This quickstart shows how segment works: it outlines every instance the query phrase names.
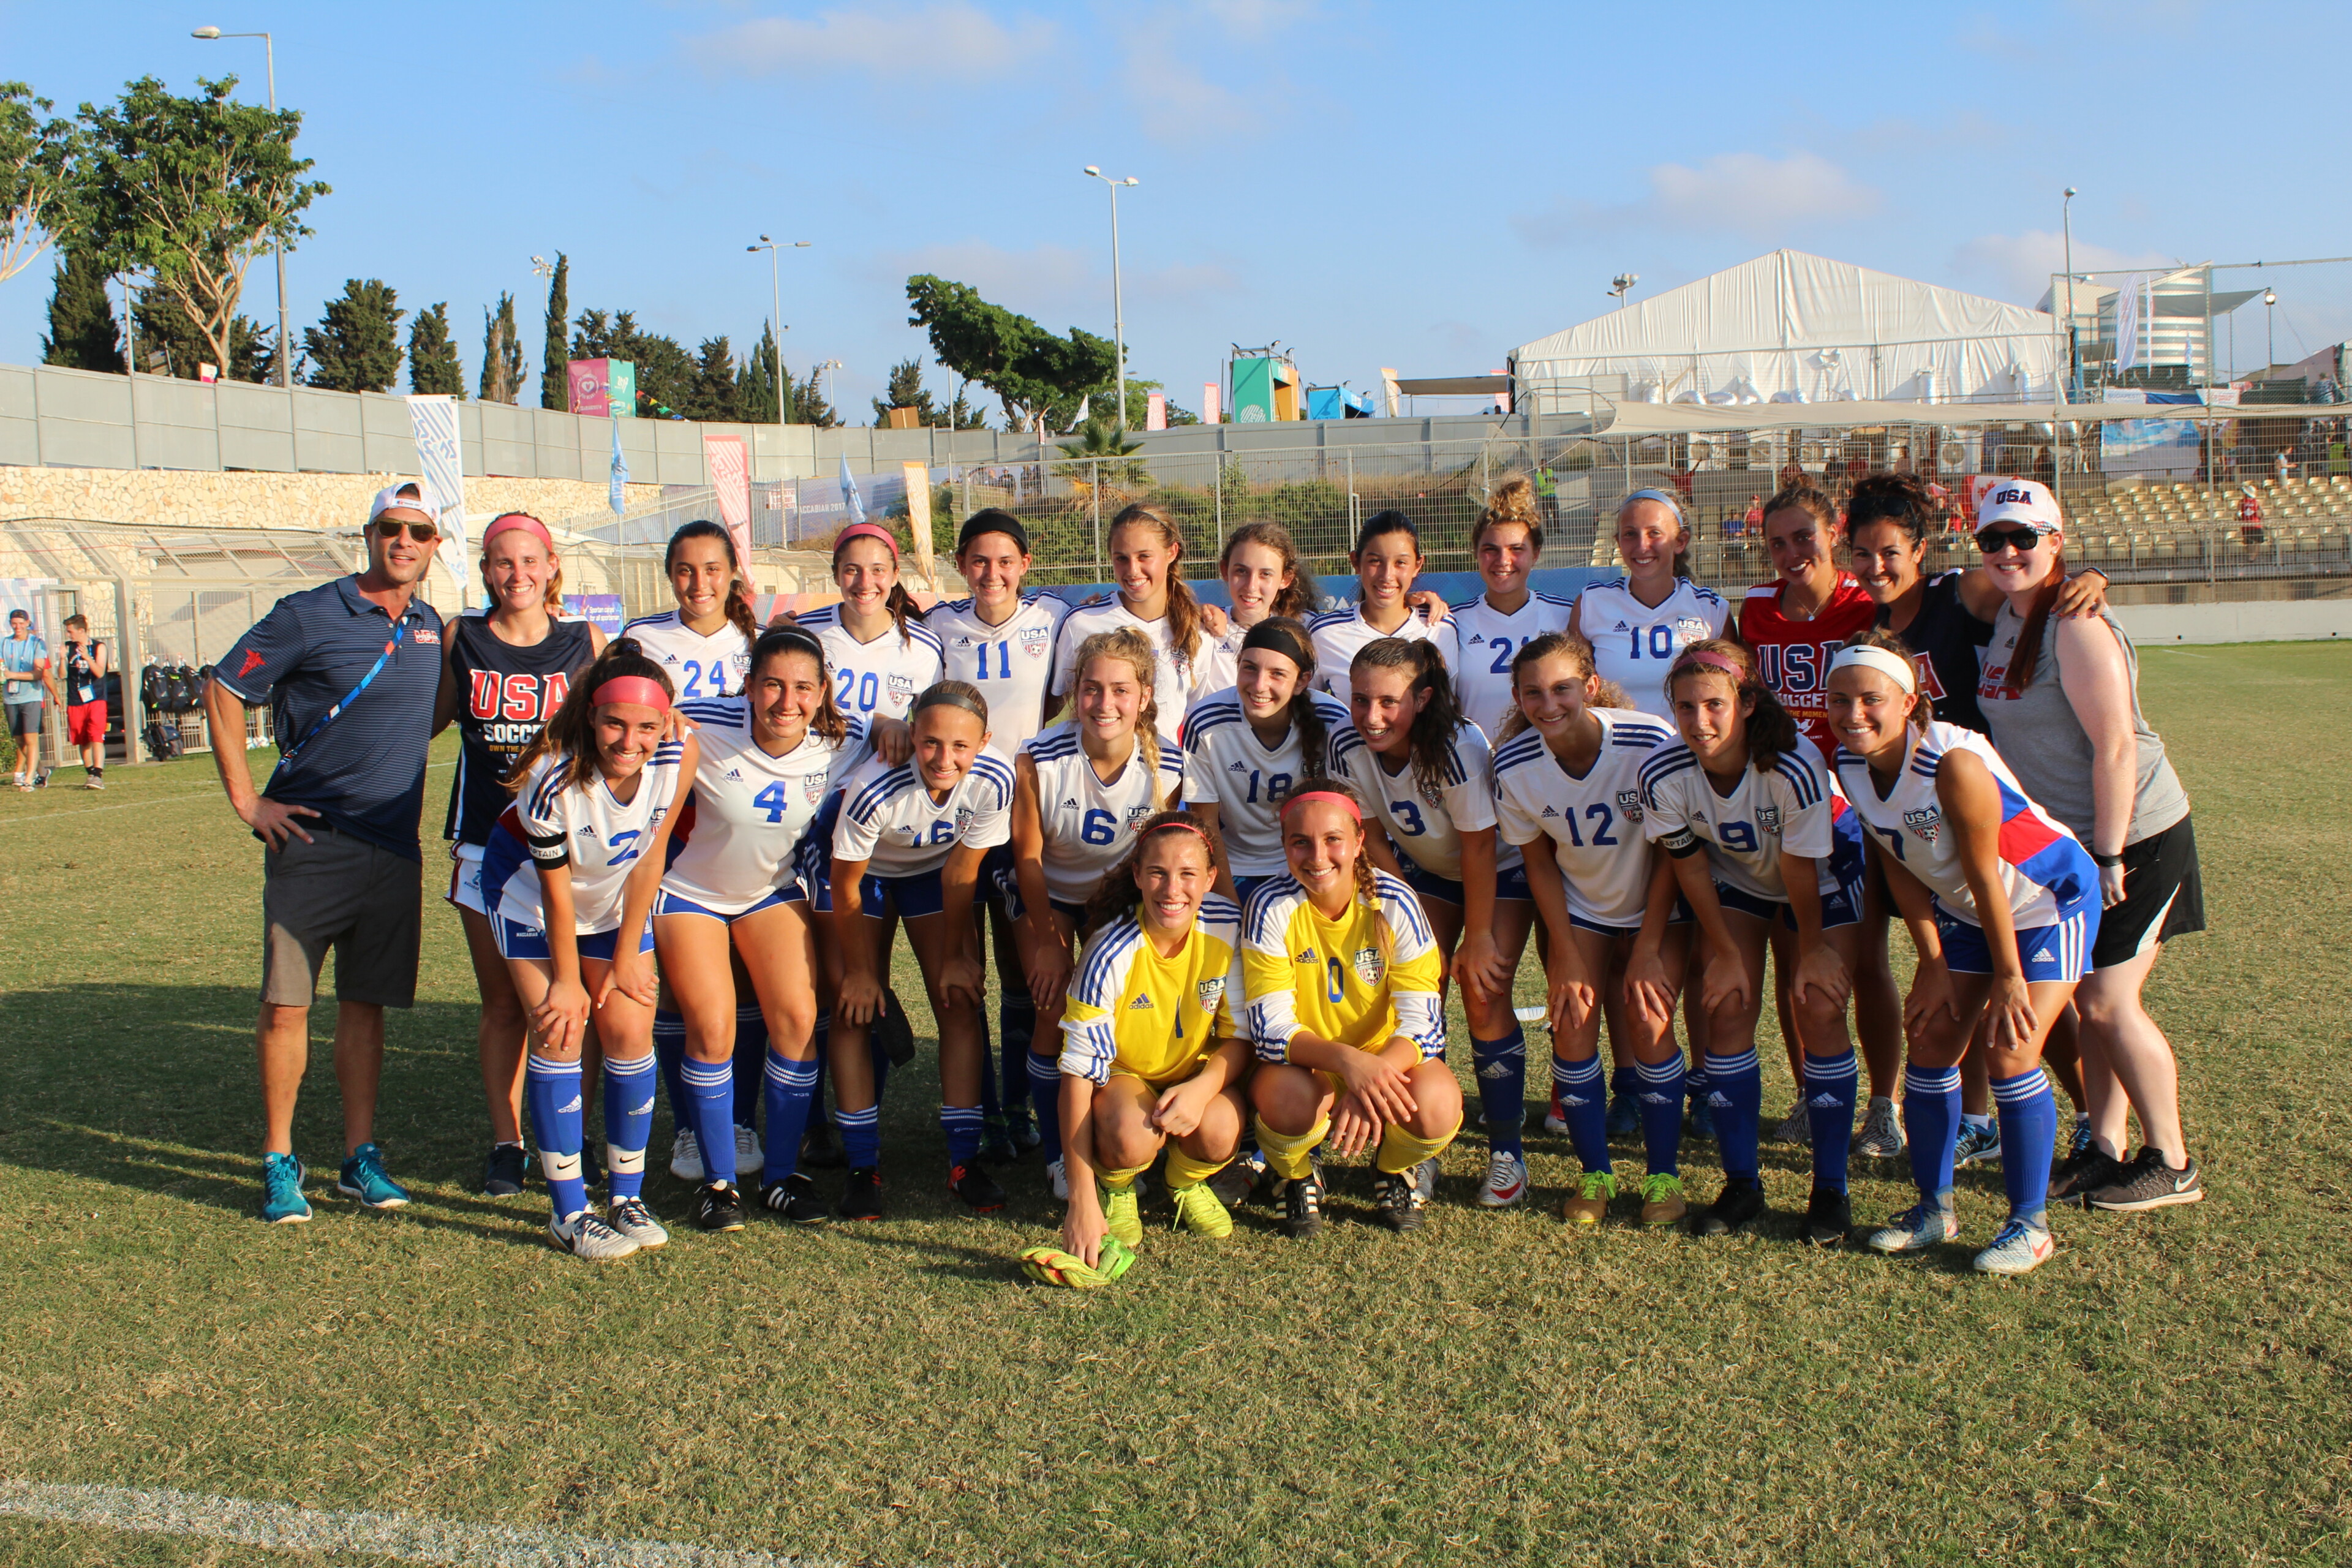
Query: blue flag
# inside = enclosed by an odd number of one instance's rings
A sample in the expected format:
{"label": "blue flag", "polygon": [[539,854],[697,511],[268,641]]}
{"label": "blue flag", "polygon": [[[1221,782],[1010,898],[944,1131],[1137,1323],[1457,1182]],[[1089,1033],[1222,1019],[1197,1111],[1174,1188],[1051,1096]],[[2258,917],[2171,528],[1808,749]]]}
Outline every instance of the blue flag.
{"label": "blue flag", "polygon": [[840,484],[845,503],[851,514],[853,523],[862,523],[867,521],[862,500],[845,453],[841,459]]}
{"label": "blue flag", "polygon": [[610,508],[617,516],[625,510],[625,487],[628,479],[628,471],[622,447],[620,420],[616,415],[613,422],[613,440],[610,484],[608,499]]}

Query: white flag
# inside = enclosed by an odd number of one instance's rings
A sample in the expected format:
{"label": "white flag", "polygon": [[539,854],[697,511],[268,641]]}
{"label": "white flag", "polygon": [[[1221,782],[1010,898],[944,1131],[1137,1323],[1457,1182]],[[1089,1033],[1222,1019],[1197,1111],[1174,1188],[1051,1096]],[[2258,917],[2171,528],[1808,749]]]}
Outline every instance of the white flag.
{"label": "white flag", "polygon": [[441,536],[440,550],[457,584],[460,609],[472,605],[474,575],[467,566],[462,452],[455,398],[444,395],[419,395],[406,398],[421,468],[433,497],[442,504],[438,521]]}

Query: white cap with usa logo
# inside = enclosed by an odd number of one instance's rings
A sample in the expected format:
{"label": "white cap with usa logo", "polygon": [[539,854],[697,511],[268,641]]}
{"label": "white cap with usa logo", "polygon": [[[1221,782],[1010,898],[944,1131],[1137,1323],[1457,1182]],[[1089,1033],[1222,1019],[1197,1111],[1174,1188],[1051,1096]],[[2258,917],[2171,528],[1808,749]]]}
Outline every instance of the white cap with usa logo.
{"label": "white cap with usa logo", "polygon": [[2027,479],[2002,479],[1984,492],[1978,508],[1975,526],[1979,530],[2006,523],[2021,523],[2044,536],[2063,530],[2062,513],[2055,497],[2044,484]]}
{"label": "white cap with usa logo", "polygon": [[369,509],[369,521],[373,522],[388,511],[400,510],[417,513],[428,521],[437,521],[441,505],[428,486],[417,480],[406,480],[385,488],[375,494]]}

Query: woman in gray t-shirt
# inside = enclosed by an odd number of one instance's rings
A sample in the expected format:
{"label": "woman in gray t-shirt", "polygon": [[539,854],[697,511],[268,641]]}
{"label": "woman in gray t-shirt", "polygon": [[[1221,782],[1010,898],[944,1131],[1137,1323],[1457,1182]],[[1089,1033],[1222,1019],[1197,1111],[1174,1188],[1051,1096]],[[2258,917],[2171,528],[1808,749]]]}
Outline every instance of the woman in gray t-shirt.
{"label": "woman in gray t-shirt", "polygon": [[[2137,702],[2136,654],[2109,614],[2060,619],[2049,611],[2064,576],[2061,514],[2046,486],[2005,479],[1988,491],[1979,511],[1977,542],[2004,600],[1983,656],[1978,699],[1994,744],[2031,796],[2084,844],[2100,869],[2103,907],[2088,973],[2074,994],[2094,1141],[2053,1173],[2051,1198],[2130,1212],[2201,1199],[2198,1167],[2186,1150],[2179,1110],[2177,1065],[2168,1041],[2141,1004],[2141,990],[2165,942],[2205,926],[2189,799]],[[2135,1159],[2123,1161],[2128,1119],[2117,1086],[2139,1117],[2146,1143]]]}

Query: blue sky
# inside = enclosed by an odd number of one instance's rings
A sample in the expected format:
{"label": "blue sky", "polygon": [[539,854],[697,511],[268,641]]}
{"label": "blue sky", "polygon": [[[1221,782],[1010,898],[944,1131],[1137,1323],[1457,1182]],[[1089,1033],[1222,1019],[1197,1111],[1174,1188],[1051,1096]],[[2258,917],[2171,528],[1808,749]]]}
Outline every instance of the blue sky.
{"label": "blue sky", "polygon": [[[1141,180],[1120,202],[1129,366],[1193,405],[1234,344],[1286,343],[1312,382],[1485,372],[1512,346],[1600,313],[1612,273],[1638,272],[1637,299],[1785,245],[2031,305],[2059,265],[2060,191],[2073,184],[2076,267],[2352,254],[2327,149],[2309,138],[2334,120],[2332,74],[2352,41],[2352,7],[2078,3],[1951,7],[1445,5],[1253,0],[1022,6],[959,0],[862,4],[286,5],[247,0],[74,5],[0,0],[0,71],[68,106],[151,72],[180,89],[233,70],[260,96],[259,43],[193,41],[195,25],[277,33],[279,101],[306,112],[301,146],[331,185],[289,269],[297,335],[349,277],[383,277],[410,307],[447,300],[472,381],[485,304],[515,290],[534,371],[543,292],[529,258],[570,253],[572,307],[627,308],[688,344],[722,331],[745,348],[771,310],[767,259],[743,251],[761,231],[815,244],[783,258],[787,356],[796,368],[838,357],[837,404],[860,418],[891,362],[926,350],[904,307],[905,276],[936,270],[1056,328],[1111,329],[1107,193],[1080,166]],[[2282,361],[2352,332],[2352,267],[2231,276],[2279,289]],[[0,362],[34,361],[50,281],[47,259],[0,286]],[[247,275],[247,312],[275,319],[268,262]],[[2261,361],[2258,308],[2240,318],[2241,363]]]}

